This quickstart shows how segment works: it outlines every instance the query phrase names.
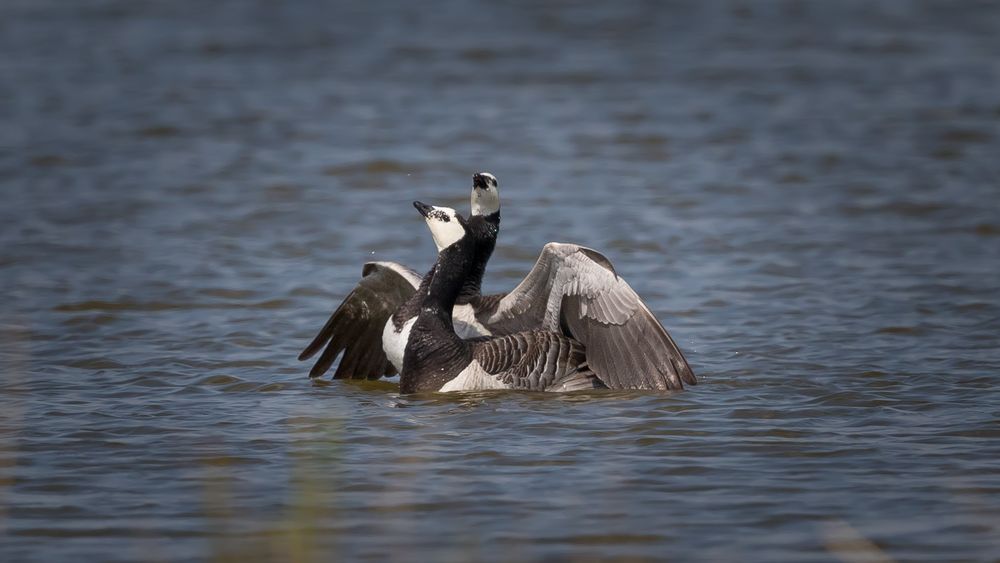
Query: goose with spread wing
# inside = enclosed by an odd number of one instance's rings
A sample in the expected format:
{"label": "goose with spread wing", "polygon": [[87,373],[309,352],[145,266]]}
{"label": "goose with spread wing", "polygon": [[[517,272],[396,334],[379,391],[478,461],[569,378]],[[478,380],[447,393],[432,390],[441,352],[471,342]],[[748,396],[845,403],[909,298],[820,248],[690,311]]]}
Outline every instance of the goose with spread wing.
{"label": "goose with spread wing", "polygon": [[502,336],[462,339],[455,331],[452,311],[465,279],[471,272],[476,256],[473,238],[467,235],[467,222],[452,209],[415,202],[415,206],[425,218],[438,250],[438,257],[433,275],[421,299],[420,311],[409,335],[400,376],[400,392],[514,389],[549,391],[569,391],[605,387],[588,367],[584,346],[577,341],[554,331],[524,331]]}
{"label": "goose with spread wing", "polygon": [[616,389],[682,389],[684,383],[696,384],[695,375],[672,339],[627,283],[619,277],[608,259],[595,251],[575,245],[548,243],[531,272],[513,291],[477,310],[477,318],[494,336],[465,340],[453,331],[451,308],[465,277],[479,260],[474,239],[469,235],[468,222],[452,209],[431,207],[415,201],[431,231],[439,251],[434,273],[406,347],[400,383],[402,392],[508,388],[561,391],[605,387]]}
{"label": "goose with spread wing", "polygon": [[[328,371],[339,355],[344,354],[333,378],[372,379],[394,375],[402,368],[403,355],[410,328],[416,320],[420,302],[418,290],[425,289],[435,268],[422,277],[412,269],[394,262],[368,262],[363,267],[362,278],[329,318],[317,335],[297,358],[301,361],[308,359],[322,349],[322,353],[311,369],[310,377],[320,377]],[[499,296],[482,296],[480,286],[487,263],[495,245],[500,219],[500,205],[497,179],[491,174],[483,172],[474,175],[471,196],[471,214],[468,224],[471,240],[477,251],[478,262],[471,266],[471,274],[465,278],[455,309],[456,328],[462,336],[471,337],[487,333],[477,321],[475,311],[485,309],[499,300]]]}
{"label": "goose with spread wing", "polygon": [[[465,224],[476,250],[471,273],[465,280],[453,311],[456,333],[465,338],[486,335],[501,336],[529,330],[560,331],[588,347],[591,366],[607,386],[616,389],[682,389],[685,384],[696,385],[695,375],[674,340],[606,257],[594,250],[573,244],[547,243],[530,272],[509,294],[481,295],[480,288],[485,269],[496,242],[500,222],[498,185],[495,177],[484,172],[474,176],[471,217]],[[438,264],[422,278],[409,268],[390,262],[365,263],[363,277],[298,359],[305,360],[327,346],[309,374],[313,377],[323,376],[343,350],[344,356],[333,378],[376,378],[400,372],[409,331],[417,317],[421,298]]]}

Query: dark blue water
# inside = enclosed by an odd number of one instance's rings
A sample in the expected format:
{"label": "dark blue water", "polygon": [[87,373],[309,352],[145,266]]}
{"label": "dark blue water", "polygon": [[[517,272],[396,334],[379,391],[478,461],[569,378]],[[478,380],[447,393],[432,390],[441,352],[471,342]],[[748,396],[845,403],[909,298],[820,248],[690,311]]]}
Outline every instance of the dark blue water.
{"label": "dark blue water", "polygon": [[[644,560],[749,560],[768,561],[997,560],[1000,556],[1000,187],[1000,4],[993,2],[478,2],[370,3],[8,0],[0,5],[0,555],[3,561]],[[504,207],[500,241],[486,280],[491,291],[513,288],[547,241],[579,242],[605,252],[673,334],[702,380],[683,394],[469,394],[401,396],[392,384],[313,383],[295,357],[373,258],[402,261],[421,271],[433,261],[433,244],[409,203],[414,199],[466,208],[471,174],[483,169],[499,176]]]}

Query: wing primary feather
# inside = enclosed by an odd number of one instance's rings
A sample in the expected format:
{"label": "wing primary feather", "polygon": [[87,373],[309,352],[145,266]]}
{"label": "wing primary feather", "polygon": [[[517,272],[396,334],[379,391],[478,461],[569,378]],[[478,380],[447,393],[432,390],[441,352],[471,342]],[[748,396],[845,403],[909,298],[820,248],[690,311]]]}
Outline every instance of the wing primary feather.
{"label": "wing primary feather", "polygon": [[382,345],[382,330],[391,316],[416,290],[420,278],[414,272],[398,264],[387,262],[373,262],[364,264],[362,278],[334,312],[317,335],[299,356],[299,360],[306,360],[325,347],[322,353],[310,371],[310,378],[320,377],[328,371],[342,351],[343,357],[334,378],[374,378],[395,371],[388,363]]}
{"label": "wing primary feather", "polygon": [[327,343],[331,339],[334,330],[344,314],[345,306],[348,306],[354,293],[353,291],[338,308],[334,312],[316,336],[298,356],[298,361],[303,361],[311,357]]}

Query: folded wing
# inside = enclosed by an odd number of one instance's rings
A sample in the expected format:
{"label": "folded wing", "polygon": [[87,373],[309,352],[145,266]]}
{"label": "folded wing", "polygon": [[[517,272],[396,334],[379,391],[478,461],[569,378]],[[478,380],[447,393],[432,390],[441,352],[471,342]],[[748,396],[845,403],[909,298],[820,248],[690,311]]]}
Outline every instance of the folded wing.
{"label": "folded wing", "polygon": [[585,344],[588,364],[605,385],[613,389],[682,389],[684,383],[695,385],[696,379],[688,363],[671,337],[627,282],[618,276],[609,260],[596,251],[573,244],[550,243],[545,246],[534,267],[520,284],[503,298],[485,322],[495,335],[530,329],[561,331]]}
{"label": "folded wing", "polygon": [[421,279],[417,273],[399,264],[391,262],[369,262],[363,266],[363,277],[335,311],[317,335],[298,357],[300,361],[308,359],[325,346],[324,350],[309,373],[310,378],[319,377],[326,373],[339,355],[345,353],[333,378],[364,379],[377,379],[385,375],[393,375],[395,370],[383,351],[382,334],[386,323],[399,306],[406,302],[419,286]]}

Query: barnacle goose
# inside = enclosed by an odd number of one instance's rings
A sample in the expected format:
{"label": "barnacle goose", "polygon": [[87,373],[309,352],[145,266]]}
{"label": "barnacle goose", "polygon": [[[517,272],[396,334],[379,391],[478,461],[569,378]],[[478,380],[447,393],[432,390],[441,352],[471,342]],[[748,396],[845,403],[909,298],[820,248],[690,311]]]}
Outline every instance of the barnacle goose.
{"label": "barnacle goose", "polygon": [[674,342],[627,283],[618,276],[608,259],[595,251],[575,245],[548,243],[531,272],[511,293],[475,312],[493,336],[465,339],[456,333],[453,311],[468,276],[474,275],[482,257],[469,222],[451,208],[435,207],[415,201],[414,205],[425,218],[439,252],[431,278],[420,293],[419,312],[408,335],[400,377],[401,392],[507,389],[567,391],[608,387],[615,389],[682,389],[683,383],[696,384],[693,372]]}

